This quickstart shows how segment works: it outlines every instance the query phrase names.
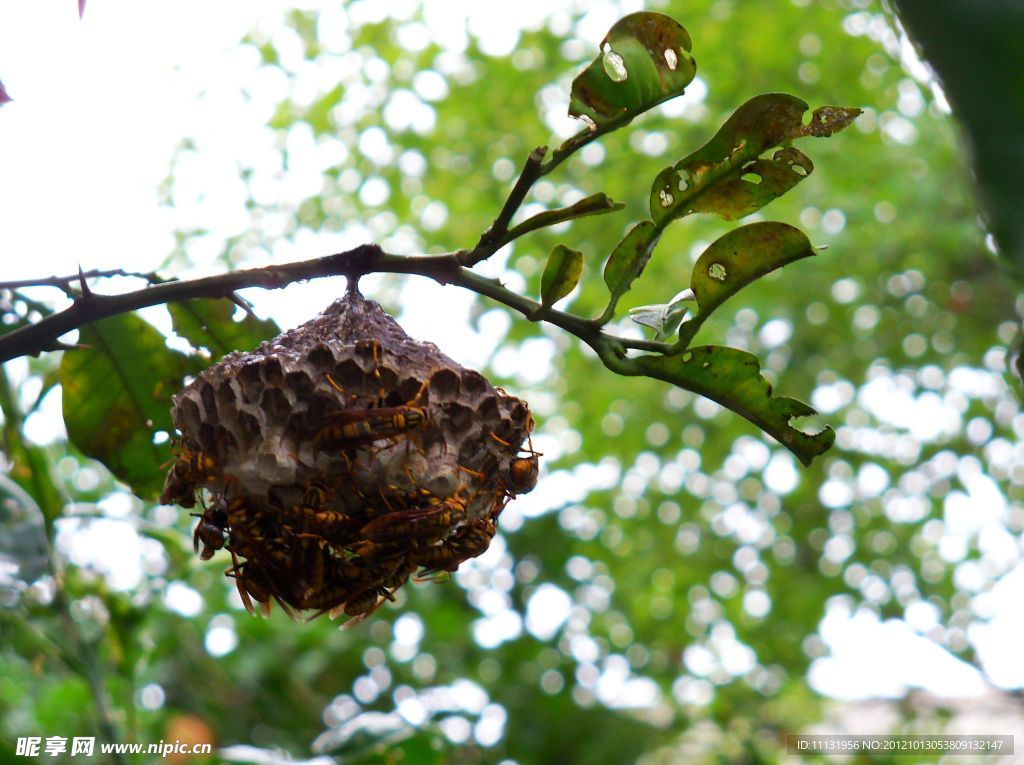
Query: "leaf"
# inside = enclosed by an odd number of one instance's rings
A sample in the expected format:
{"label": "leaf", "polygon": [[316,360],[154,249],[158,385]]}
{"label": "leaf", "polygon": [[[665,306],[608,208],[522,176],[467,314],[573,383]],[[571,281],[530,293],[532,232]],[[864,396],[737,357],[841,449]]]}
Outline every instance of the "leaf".
{"label": "leaf", "polygon": [[686,316],[692,309],[696,310],[696,300],[692,289],[687,289],[677,294],[666,307],[662,328],[656,335],[656,340],[664,340],[675,333]]}
{"label": "leaf", "polygon": [[[9,589],[17,582],[31,584],[48,571],[49,544],[46,534],[44,517],[37,501],[6,473],[0,473],[0,562],[5,565],[0,577],[0,596],[10,594]],[[0,607],[15,605],[13,601],[0,597]]]}
{"label": "leaf", "polygon": [[[691,210],[695,212],[715,213],[727,220],[736,220],[756,211],[792,188],[813,172],[813,164],[809,158],[797,149],[791,147],[778,150],[770,160],[758,159],[743,167],[740,175],[734,175],[712,186],[694,200]],[[748,176],[757,176],[757,181],[748,180]]]}
{"label": "leaf", "polygon": [[818,414],[813,408],[795,399],[772,396],[772,387],[760,373],[760,363],[755,355],[737,349],[719,346],[703,346],[690,349],[677,356],[645,355],[628,360],[628,369],[634,370],[631,374],[641,374],[666,381],[709,398],[741,415],[775,438],[787,448],[806,466],[831,447],[835,439],[835,431],[830,427],[810,436],[790,425],[793,419]]}
{"label": "leaf", "polygon": [[630,317],[634,322],[651,328],[656,331],[655,340],[664,341],[675,333],[686,316],[695,305],[694,293],[690,288],[679,293],[667,304],[652,305],[633,308],[629,311]]}
{"label": "leaf", "polygon": [[629,309],[629,315],[631,320],[643,326],[646,326],[660,332],[663,325],[667,304],[650,305],[642,306]]}
{"label": "leaf", "polygon": [[0,106],[13,100],[9,95],[6,90],[1,80],[0,82]]}
{"label": "leaf", "polygon": [[[808,125],[803,124],[802,117],[809,105],[792,95],[775,93],[756,96],[738,108],[709,142],[673,166],[660,171],[652,186],[649,205],[654,221],[662,226],[670,220],[695,212],[715,213],[728,220],[739,218],[755,211],[794,186],[813,171],[813,165],[803,153],[789,147],[777,153],[769,160],[757,160],[768,149],[804,136],[824,137],[847,127],[860,113],[859,109],[826,106],[815,110]],[[760,181],[755,183],[742,179],[745,174],[760,175]]]}
{"label": "leaf", "polygon": [[651,221],[642,221],[634,226],[614,249],[604,268],[604,279],[611,293],[611,300],[600,320],[605,322],[610,319],[619,300],[630,288],[631,284],[642,272],[650,258],[651,253],[659,238],[660,232]]}
{"label": "leaf", "polygon": [[541,281],[541,301],[544,306],[550,306],[566,296],[575,288],[581,278],[583,269],[583,254],[579,251],[558,243],[553,249],[548,259]]}
{"label": "leaf", "polygon": [[85,454],[102,462],[118,478],[128,484],[139,497],[151,500],[160,494],[164,478],[161,466],[172,456],[168,444],[153,444],[153,432],[173,430],[169,407],[169,396],[180,388],[183,376],[193,369],[189,357],[166,348],[164,336],[135,314],[123,314],[83,327],[80,331],[80,344],[89,347],[65,352],[61,363],[60,378],[63,391],[63,411],[70,441]]}
{"label": "leaf", "polygon": [[235,305],[227,299],[207,299],[203,298],[167,304],[175,331],[196,347],[206,347],[217,358],[236,350],[249,351],[264,340],[280,334],[280,330],[275,322],[269,319],[261,320],[248,315],[238,322],[233,319]]}
{"label": "leaf", "polygon": [[698,303],[700,316],[704,318],[723,302],[748,284],[774,270],[797,260],[815,255],[815,251],[804,233],[792,226],[777,222],[759,222],[731,231],[714,242],[701,254],[694,267],[691,278],[691,287]]}
{"label": "leaf", "polygon": [[601,54],[572,82],[569,115],[586,121],[592,129],[611,130],[626,124],[636,116],[658,104],[682,94],[695,75],[696,63],[690,54],[691,40],[685,28],[669,16],[651,11],[629,14],[614,25],[601,43]]}
{"label": "leaf", "polygon": [[598,215],[616,211],[625,208],[625,203],[615,202],[602,192],[584,198],[569,207],[541,212],[527,219],[513,228],[508,234],[507,238],[511,240],[531,231],[550,226],[566,221],[593,215]]}

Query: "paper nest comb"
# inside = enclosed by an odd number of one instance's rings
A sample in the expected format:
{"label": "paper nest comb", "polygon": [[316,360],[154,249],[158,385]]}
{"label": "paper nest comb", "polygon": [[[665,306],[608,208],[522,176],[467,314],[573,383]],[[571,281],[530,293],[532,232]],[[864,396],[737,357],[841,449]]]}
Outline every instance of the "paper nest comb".
{"label": "paper nest comb", "polygon": [[525,446],[534,422],[526,403],[491,385],[480,373],[461,367],[430,343],[413,341],[380,306],[352,291],[309,322],[245,353],[229,353],[173,398],[172,418],[181,434],[177,458],[167,476],[161,502],[194,508],[198,496],[203,508],[193,540],[204,561],[225,546],[234,563],[228,571],[249,611],[254,599],[266,615],[274,599],[291,615],[306,610],[362,617],[370,613],[414,574],[456,570],[461,562],[484,552],[495,532],[498,515],[510,498],[533,488],[537,478],[537,454]]}

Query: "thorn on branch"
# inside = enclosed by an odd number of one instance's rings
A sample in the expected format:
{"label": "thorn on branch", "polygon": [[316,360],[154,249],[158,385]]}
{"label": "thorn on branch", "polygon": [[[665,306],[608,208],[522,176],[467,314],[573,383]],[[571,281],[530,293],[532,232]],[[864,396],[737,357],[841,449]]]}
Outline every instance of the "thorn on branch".
{"label": "thorn on branch", "polygon": [[80,264],[78,265],[78,278],[81,291],[81,299],[84,300],[89,299],[93,294],[87,283],[85,275]]}

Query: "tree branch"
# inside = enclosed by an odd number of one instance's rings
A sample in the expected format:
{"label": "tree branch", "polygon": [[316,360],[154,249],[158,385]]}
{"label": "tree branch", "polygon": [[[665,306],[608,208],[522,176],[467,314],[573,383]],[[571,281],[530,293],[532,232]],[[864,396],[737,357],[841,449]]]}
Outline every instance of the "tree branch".
{"label": "tree branch", "polygon": [[[55,340],[65,333],[101,319],[146,307],[196,298],[233,298],[236,290],[251,287],[270,289],[280,288],[301,280],[340,275],[356,280],[364,274],[377,271],[423,274],[444,284],[458,266],[453,255],[414,257],[388,255],[375,245],[363,245],[349,251],[311,260],[237,271],[200,279],[167,281],[132,292],[115,295],[104,295],[93,292],[86,296],[78,296],[74,304],[66,309],[0,337],[0,363],[24,355],[35,355],[52,347]],[[48,280],[34,280],[33,284],[37,285]]]}
{"label": "tree branch", "polygon": [[505,242],[505,236],[512,218],[518,210],[530,189],[537,179],[543,175],[543,161],[549,149],[545,146],[540,146],[530,152],[519,177],[497,217],[490,227],[484,233],[473,250],[460,254],[459,264],[471,267],[494,254]]}
{"label": "tree branch", "polygon": [[623,356],[627,348],[662,351],[669,347],[662,343],[622,339],[604,332],[594,321],[550,308],[506,289],[499,280],[481,276],[459,263],[468,255],[467,251],[426,256],[405,256],[386,253],[374,244],[366,244],[349,251],[310,260],[238,271],[201,279],[168,281],[133,292],[115,295],[91,293],[78,299],[67,309],[0,337],[0,363],[24,355],[35,355],[54,346],[56,339],[67,332],[108,317],[150,306],[198,298],[231,298],[235,290],[255,287],[267,289],[281,288],[293,282],[330,276],[346,276],[352,288],[364,274],[379,272],[400,273],[427,277],[443,285],[449,284],[465,288],[501,303],[519,312],[532,321],[546,321],[573,334],[602,356]]}
{"label": "tree branch", "polygon": [[29,287],[43,286],[56,287],[66,292],[70,291],[71,285],[80,283],[80,279],[109,278],[118,276],[143,279],[152,284],[164,281],[154,272],[145,273],[137,272],[130,272],[120,268],[108,270],[93,269],[88,271],[81,271],[71,276],[57,276],[0,282],[0,290],[14,290]]}

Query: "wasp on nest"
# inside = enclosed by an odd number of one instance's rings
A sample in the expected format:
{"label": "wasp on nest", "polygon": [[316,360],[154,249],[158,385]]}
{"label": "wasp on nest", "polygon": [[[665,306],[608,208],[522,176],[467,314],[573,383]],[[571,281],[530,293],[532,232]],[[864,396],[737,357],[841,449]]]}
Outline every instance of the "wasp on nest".
{"label": "wasp on nest", "polygon": [[204,561],[224,547],[233,559],[226,576],[233,577],[245,607],[268,614],[272,600],[290,615],[303,611],[364,618],[418,571],[424,575],[457,569],[461,562],[484,553],[495,533],[500,513],[509,499],[535,487],[539,455],[527,446],[534,421],[525,402],[491,385],[480,373],[461,367],[431,344],[412,340],[380,306],[352,290],[313,320],[264,343],[250,353],[229,353],[173,398],[172,418],[181,435],[176,459],[167,476],[161,502],[191,508],[202,503],[193,546]]}

